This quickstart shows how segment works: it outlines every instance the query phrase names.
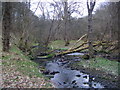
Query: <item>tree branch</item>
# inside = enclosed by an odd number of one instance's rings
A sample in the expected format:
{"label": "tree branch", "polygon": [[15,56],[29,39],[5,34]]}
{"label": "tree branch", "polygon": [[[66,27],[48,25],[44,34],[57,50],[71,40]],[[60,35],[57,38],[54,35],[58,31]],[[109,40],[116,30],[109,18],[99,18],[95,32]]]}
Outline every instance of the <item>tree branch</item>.
{"label": "tree branch", "polygon": [[88,13],[90,9],[88,2],[88,0],[87,1],[87,3]]}

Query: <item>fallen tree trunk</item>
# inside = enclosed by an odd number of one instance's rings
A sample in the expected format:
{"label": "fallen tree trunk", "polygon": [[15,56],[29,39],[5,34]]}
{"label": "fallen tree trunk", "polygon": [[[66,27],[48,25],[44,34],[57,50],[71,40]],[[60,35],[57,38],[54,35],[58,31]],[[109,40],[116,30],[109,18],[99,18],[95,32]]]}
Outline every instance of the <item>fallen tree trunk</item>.
{"label": "fallen tree trunk", "polygon": [[68,51],[73,49],[77,43],[78,43],[84,38],[88,35],[86,34],[84,35],[78,40],[76,42],[72,47],[68,49]]}
{"label": "fallen tree trunk", "polygon": [[[89,48],[88,42],[83,42],[83,43],[76,47],[72,47],[69,49],[68,50],[57,53],[55,53],[55,52],[45,56],[40,56],[37,58],[50,58],[63,55],[71,53],[78,52],[85,50]],[[97,42],[93,42],[93,44],[94,50],[99,51],[98,48],[101,47],[107,47],[107,48],[111,47],[115,45],[114,43],[105,41],[95,41]],[[111,48],[108,50],[109,49],[104,49],[107,50],[109,51],[110,50],[111,51],[116,48]],[[77,43],[79,41],[78,39]],[[74,46],[76,45],[75,43]],[[81,39],[80,38],[80,40],[81,40]],[[95,48],[96,48],[96,49],[95,50]]]}
{"label": "fallen tree trunk", "polygon": [[81,44],[77,47],[69,49],[66,51],[71,51],[79,48],[83,46],[89,42],[85,42]]}
{"label": "fallen tree trunk", "polygon": [[[56,54],[56,56],[63,55],[76,52],[80,52],[80,51],[88,49],[89,47],[87,44],[85,47],[77,48],[75,49],[62,52]],[[101,43],[95,43],[97,44],[93,44],[93,48],[94,47],[101,45]],[[83,42],[83,44],[84,44],[84,43]]]}
{"label": "fallen tree trunk", "polygon": [[[50,58],[63,55],[76,52],[81,52],[79,51],[85,50],[89,48],[89,46],[87,45],[84,47],[81,46],[85,44],[84,43],[80,45],[81,47],[80,48],[76,48],[71,50],[64,51],[59,53],[53,53],[46,56],[41,56],[37,58],[43,58],[41,59],[46,58]],[[101,45],[101,42],[93,44],[93,48],[94,47]]]}

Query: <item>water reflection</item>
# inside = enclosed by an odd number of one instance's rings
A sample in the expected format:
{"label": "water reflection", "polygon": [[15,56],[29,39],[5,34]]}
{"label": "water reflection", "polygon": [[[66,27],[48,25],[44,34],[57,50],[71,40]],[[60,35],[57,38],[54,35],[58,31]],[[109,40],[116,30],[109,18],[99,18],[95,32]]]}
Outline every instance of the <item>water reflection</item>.
{"label": "water reflection", "polygon": [[80,53],[76,52],[77,53],[72,53],[66,55],[84,55],[84,53]]}
{"label": "water reflection", "polygon": [[93,76],[91,79],[89,75],[76,70],[72,70],[69,68],[65,68],[64,65],[58,63],[61,63],[58,61],[56,62],[50,62],[46,64],[46,69],[51,73],[55,72],[54,73],[54,77],[52,79],[51,77],[51,82],[54,84],[55,88],[104,88],[104,86],[99,83],[95,82]]}

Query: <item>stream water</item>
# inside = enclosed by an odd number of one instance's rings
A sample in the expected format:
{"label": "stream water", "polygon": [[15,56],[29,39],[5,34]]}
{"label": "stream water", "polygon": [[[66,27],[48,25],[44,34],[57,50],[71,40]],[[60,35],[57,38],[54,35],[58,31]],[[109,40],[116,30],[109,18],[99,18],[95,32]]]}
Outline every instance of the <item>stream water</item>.
{"label": "stream water", "polygon": [[[77,70],[70,70],[72,69],[67,67],[68,64],[73,62],[74,61],[70,61],[74,59],[68,60],[70,58],[67,58],[67,59],[63,57],[64,58],[59,57],[61,58],[56,57],[58,58],[53,58],[55,59],[51,61],[47,61],[45,67],[47,72],[48,70],[49,74],[45,75],[51,78],[51,82],[52,82],[55,88],[103,88],[105,87],[98,82],[93,81],[95,80],[95,78],[90,76],[90,75]],[[66,55],[69,57],[71,55],[85,55],[82,53],[74,53]],[[75,57],[77,58],[74,58],[75,61],[78,61],[82,59]]]}

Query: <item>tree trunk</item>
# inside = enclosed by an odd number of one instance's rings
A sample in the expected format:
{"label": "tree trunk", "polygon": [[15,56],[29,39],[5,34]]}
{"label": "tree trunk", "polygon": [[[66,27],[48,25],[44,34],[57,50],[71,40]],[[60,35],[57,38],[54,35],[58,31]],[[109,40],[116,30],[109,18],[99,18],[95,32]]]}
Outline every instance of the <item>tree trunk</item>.
{"label": "tree trunk", "polygon": [[119,63],[120,61],[120,0],[118,3],[118,51]]}
{"label": "tree trunk", "polygon": [[94,52],[93,47],[92,43],[93,45],[92,31],[93,33],[92,26],[92,12],[90,12],[88,16],[88,39],[89,51],[89,55],[91,58],[95,56],[93,54]]}
{"label": "tree trunk", "polygon": [[64,1],[64,36],[65,46],[68,46],[69,44],[68,33],[67,29],[68,31],[68,2],[66,1]]}
{"label": "tree trunk", "polygon": [[3,51],[8,52],[9,52],[10,44],[9,46],[10,42],[10,37],[11,23],[11,11],[12,7],[11,9],[11,3],[9,2],[3,2],[2,5],[3,5],[2,8],[3,15],[2,28],[2,32],[3,46]]}
{"label": "tree trunk", "polygon": [[93,43],[93,38],[92,31],[93,33],[92,26],[92,14],[95,4],[96,1],[94,0],[95,1],[91,0],[88,2],[88,0],[87,0],[87,4],[88,12],[88,40],[89,50],[89,54],[90,58],[93,58],[94,56]]}

